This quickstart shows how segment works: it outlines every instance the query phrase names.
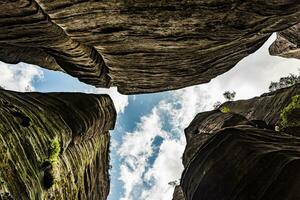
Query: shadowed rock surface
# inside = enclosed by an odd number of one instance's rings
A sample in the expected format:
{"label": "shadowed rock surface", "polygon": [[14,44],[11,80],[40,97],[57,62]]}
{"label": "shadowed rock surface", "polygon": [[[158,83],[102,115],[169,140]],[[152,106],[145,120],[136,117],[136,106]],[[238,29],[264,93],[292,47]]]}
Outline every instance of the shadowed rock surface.
{"label": "shadowed rock surface", "polygon": [[109,192],[109,177],[108,173],[109,163],[109,154],[108,156],[110,136],[108,131],[114,127],[116,115],[114,107],[110,97],[106,95],[91,95],[76,93],[49,93],[45,94],[37,93],[22,93],[0,90],[0,153],[1,157],[0,166],[0,199],[10,197],[16,200],[41,199],[106,199]]}
{"label": "shadowed rock surface", "polygon": [[277,32],[277,38],[274,43],[270,46],[269,51],[271,55],[284,57],[287,58],[295,58],[300,59],[300,24],[296,24],[290,28],[279,32],[278,34]]}
{"label": "shadowed rock surface", "polygon": [[275,128],[280,117],[280,114],[283,108],[285,108],[291,101],[293,96],[300,94],[300,83],[295,85],[287,88],[280,89],[276,91],[264,94],[259,97],[257,97],[247,100],[229,101],[220,106],[224,106],[229,108],[230,112],[237,113],[244,116],[249,120],[256,120],[265,122],[267,126]]}
{"label": "shadowed rock surface", "polygon": [[217,110],[213,110],[215,111],[210,111],[198,114],[191,123],[185,130],[186,139],[187,143],[186,148],[184,152],[183,159],[183,163],[185,168],[190,161],[190,160],[194,155],[198,148],[204,144],[208,138],[210,138],[213,133],[218,130],[227,127],[238,125],[248,125],[253,124],[243,116],[233,113],[223,113]]}
{"label": "shadowed rock surface", "polygon": [[[222,105],[228,107],[229,112],[225,113],[217,110],[199,113],[185,130],[187,141],[187,145],[183,157],[183,162],[185,169],[182,175],[180,185],[175,188],[173,199],[188,200],[275,200],[295,200],[300,199],[300,193],[299,189],[300,183],[299,169],[300,165],[300,138],[295,136],[299,134],[300,127],[293,127],[292,132],[287,133],[274,130],[275,126],[281,119],[281,114],[283,109],[290,105],[292,96],[300,95],[299,84],[291,87],[280,90],[247,100],[241,100],[232,102],[228,102]],[[299,109],[299,105],[291,115],[296,121],[300,121]]]}
{"label": "shadowed rock surface", "polygon": [[185,199],[181,186],[177,185],[175,188],[173,196],[173,199],[171,200],[185,200]]}
{"label": "shadowed rock surface", "polygon": [[76,1],[64,0],[58,1],[50,0],[21,0],[11,1],[3,0],[0,9],[0,60],[11,63],[25,62],[35,64],[50,69],[64,71],[84,82],[99,87],[117,86],[120,92],[125,94],[153,92],[175,89],[207,82],[230,69],[243,58],[257,50],[268,38],[274,32],[283,30],[300,22],[300,5],[297,0],[241,1],[236,0],[192,1],[180,1],[176,0],[164,1],[158,0],[150,1],[146,0],[134,1],[123,0],[117,1]]}

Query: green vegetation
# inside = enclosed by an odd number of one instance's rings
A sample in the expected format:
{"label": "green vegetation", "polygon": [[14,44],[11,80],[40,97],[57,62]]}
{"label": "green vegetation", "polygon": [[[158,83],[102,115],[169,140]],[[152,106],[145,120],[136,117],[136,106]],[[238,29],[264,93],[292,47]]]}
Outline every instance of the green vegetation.
{"label": "green vegetation", "polygon": [[295,83],[300,83],[300,68],[299,71],[299,75],[291,74],[288,75],[288,76],[280,78],[281,79],[277,82],[274,82],[272,81],[269,86],[269,91],[275,91],[279,89],[288,87],[297,84]]}
{"label": "green vegetation", "polygon": [[56,165],[58,162],[60,151],[60,145],[59,141],[57,137],[56,137],[52,140],[51,141],[50,145],[49,160],[52,165]]}
{"label": "green vegetation", "polygon": [[228,101],[233,101],[236,95],[236,92],[235,91],[229,92],[231,91],[225,91],[223,94],[224,98]]}
{"label": "green vegetation", "polygon": [[61,146],[60,148],[60,143],[57,137],[53,138],[50,143],[49,153],[49,157],[48,161],[44,162],[43,167],[44,169],[45,167],[44,176],[44,180],[43,180],[45,189],[49,189],[55,183],[59,170],[57,164],[58,166],[60,152]]}
{"label": "green vegetation", "polygon": [[300,109],[300,95],[297,95],[292,97],[292,101],[288,106],[283,109],[280,115],[280,128],[283,129],[290,127],[293,127],[300,126],[300,121],[298,115],[299,117]]}
{"label": "green vegetation", "polygon": [[229,107],[225,106],[222,106],[220,109],[220,110],[222,113],[226,113],[230,112],[230,111]]}
{"label": "green vegetation", "polygon": [[1,161],[0,162],[0,169],[1,171],[5,169],[7,166],[8,168],[8,157],[9,159],[8,154],[8,150],[1,145],[0,152]]}

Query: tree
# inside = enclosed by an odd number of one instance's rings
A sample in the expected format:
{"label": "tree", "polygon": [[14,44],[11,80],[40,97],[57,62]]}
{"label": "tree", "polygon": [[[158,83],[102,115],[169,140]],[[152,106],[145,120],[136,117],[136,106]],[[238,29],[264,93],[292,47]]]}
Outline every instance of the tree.
{"label": "tree", "polygon": [[233,101],[235,97],[236,93],[235,91],[229,92],[231,91],[225,91],[223,94],[224,98],[228,101]]}
{"label": "tree", "polygon": [[25,92],[31,92],[32,90],[30,86],[28,84],[25,88]]}
{"label": "tree", "polygon": [[277,82],[274,82],[272,81],[269,86],[269,91],[275,91],[279,89],[288,87],[293,85],[297,83],[300,83],[300,69],[299,71],[299,75],[291,74],[288,75],[288,76],[280,78],[281,79]]}
{"label": "tree", "polygon": [[218,102],[215,102],[213,106],[215,108],[213,109],[218,109],[222,103],[220,101],[216,101]]}

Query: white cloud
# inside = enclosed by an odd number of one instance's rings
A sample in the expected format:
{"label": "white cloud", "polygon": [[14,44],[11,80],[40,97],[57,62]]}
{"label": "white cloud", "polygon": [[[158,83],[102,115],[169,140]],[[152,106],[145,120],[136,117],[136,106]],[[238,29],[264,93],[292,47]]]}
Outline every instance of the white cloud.
{"label": "white cloud", "polygon": [[[169,98],[161,101],[156,105],[148,115],[142,117],[135,130],[130,133],[125,133],[122,142],[118,151],[119,155],[123,161],[120,167],[120,179],[123,183],[124,191],[125,191],[121,200],[163,200],[172,198],[174,187],[167,183],[180,179],[183,168],[181,159],[185,146],[185,138],[182,130],[187,126],[196,114],[206,108],[203,102],[207,97],[204,92],[198,93],[198,88],[191,87],[179,91],[173,92]],[[154,143],[157,137],[163,138],[160,145]],[[159,155],[154,155],[157,150]]]}
{"label": "white cloud", "polygon": [[35,89],[33,85],[33,80],[36,79],[41,79],[43,78],[43,74],[42,70],[38,69],[36,66],[23,63],[21,63],[17,65],[8,64],[1,62],[0,63],[0,86],[4,87],[5,89],[17,91],[21,91],[23,92],[27,90],[34,91]]}
{"label": "white cloud", "polygon": [[271,44],[276,38],[274,33],[269,39],[259,50],[240,61],[235,67],[226,73],[212,80],[207,86],[209,89],[211,95],[216,99],[222,99],[222,93],[227,90],[235,90],[237,94],[236,97],[238,99],[247,99],[261,94],[268,91],[268,87],[271,81],[278,81],[280,77],[286,76],[290,73],[298,74],[298,70],[300,67],[300,61],[297,59],[288,59],[269,55],[268,49]]}
{"label": "white cloud", "polygon": [[87,90],[84,92],[91,93],[104,94],[108,94],[112,99],[114,103],[117,113],[122,113],[128,104],[128,96],[124,95],[123,95],[118,92],[116,87],[112,87],[108,89],[100,88],[95,88]]}
{"label": "white cloud", "polygon": [[141,195],[142,190],[143,186],[143,176],[148,166],[148,160],[153,153],[153,146],[152,144],[156,136],[166,137],[166,132],[162,130],[162,126],[159,115],[158,111],[155,107],[150,114],[141,118],[141,122],[137,125],[137,129],[131,133],[126,133],[123,139],[121,147],[117,150],[122,159],[124,159],[124,163],[120,166],[121,174],[120,180],[124,183],[124,188],[125,192],[122,200],[133,199]]}
{"label": "white cloud", "polygon": [[153,167],[145,174],[145,180],[148,181],[154,180],[153,186],[148,190],[143,190],[141,197],[146,200],[161,200],[172,199],[172,195],[174,191],[174,187],[168,183],[178,180],[183,170],[183,167],[181,163],[181,156],[184,150],[185,144],[183,141],[178,141],[170,139],[166,139],[161,145],[159,155],[156,160]]}

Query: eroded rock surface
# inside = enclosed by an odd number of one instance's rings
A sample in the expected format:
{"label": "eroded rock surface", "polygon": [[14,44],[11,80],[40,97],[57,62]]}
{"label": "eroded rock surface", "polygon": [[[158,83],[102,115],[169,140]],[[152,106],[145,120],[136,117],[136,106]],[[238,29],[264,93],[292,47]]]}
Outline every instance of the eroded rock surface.
{"label": "eroded rock surface", "polygon": [[109,192],[109,177],[108,173],[109,163],[109,154],[108,156],[110,136],[108,131],[114,127],[116,115],[113,104],[109,96],[105,95],[91,95],[76,93],[50,93],[46,94],[36,93],[22,93],[0,90],[0,153],[1,157],[0,166],[0,194],[1,198],[10,197],[16,200],[41,199],[106,199]]}
{"label": "eroded rock surface", "polygon": [[295,85],[287,88],[280,89],[276,91],[264,94],[259,97],[257,97],[247,100],[242,100],[227,102],[222,105],[228,108],[230,112],[237,113],[244,116],[249,120],[261,121],[265,122],[267,126],[274,129],[277,124],[278,120],[279,120],[281,111],[291,102],[293,96],[300,94],[300,83]]}
{"label": "eroded rock surface", "polygon": [[274,43],[270,46],[269,51],[271,55],[279,56],[287,58],[295,58],[300,59],[300,24],[297,24],[287,29],[279,32],[278,34],[277,32],[277,38]]}
{"label": "eroded rock surface", "polygon": [[241,1],[235,0],[231,1],[223,0],[205,1],[201,0],[193,1],[180,1],[176,0],[164,1],[158,0],[150,1],[146,0],[136,1],[121,0],[117,1],[84,1],[24,0],[8,1],[1,1],[0,12],[0,60],[11,63],[25,62],[39,65],[46,68],[63,71],[78,78],[82,81],[100,87],[117,86],[120,92],[127,94],[170,90],[207,82],[230,69],[243,58],[257,50],[267,39],[274,32],[286,29],[300,22],[300,4],[297,0]]}
{"label": "eroded rock surface", "polygon": [[173,198],[172,200],[185,200],[185,199],[181,186],[177,185],[179,186],[176,186],[174,191]]}
{"label": "eroded rock surface", "polygon": [[187,141],[187,145],[183,157],[183,162],[185,169],[182,175],[180,185],[175,188],[173,199],[188,200],[251,200],[270,200],[274,199],[279,200],[295,200],[300,198],[300,192],[298,188],[300,185],[300,176],[298,175],[300,167],[300,137],[297,137],[300,130],[300,127],[293,127],[292,132],[274,131],[275,127],[281,119],[282,110],[288,106],[298,109],[290,116],[294,117],[295,121],[300,120],[299,110],[300,106],[290,106],[292,97],[300,94],[299,84],[288,88],[283,89],[251,99],[232,102],[228,102],[222,105],[228,108],[226,113],[217,110],[199,113],[185,130]]}

